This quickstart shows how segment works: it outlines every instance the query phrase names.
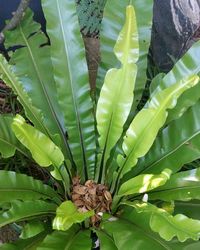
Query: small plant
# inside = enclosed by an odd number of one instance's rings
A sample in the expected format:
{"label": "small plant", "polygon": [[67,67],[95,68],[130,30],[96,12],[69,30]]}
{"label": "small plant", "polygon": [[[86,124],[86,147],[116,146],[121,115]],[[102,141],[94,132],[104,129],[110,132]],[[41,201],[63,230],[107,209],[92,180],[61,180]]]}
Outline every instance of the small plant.
{"label": "small plant", "polygon": [[[150,91],[150,98],[141,111],[136,108],[144,88],[149,36],[151,14],[140,16],[142,12],[152,8],[152,1],[135,1],[136,15],[133,5],[126,1],[113,3],[108,1],[102,27],[107,27],[109,31],[102,29],[102,63],[99,68],[98,87],[107,67],[107,71],[96,108],[90,96],[87,67],[82,39],[80,34],[75,1],[49,0],[41,0],[47,24],[47,31],[51,46],[47,45],[47,39],[40,29],[40,25],[32,20],[33,15],[29,9],[17,28],[6,33],[6,47],[19,46],[8,61],[0,55],[0,71],[2,79],[13,89],[24,109],[26,117],[6,115],[0,115],[0,151],[3,158],[12,157],[17,151],[33,160],[52,175],[48,185],[29,176],[12,171],[0,170],[0,227],[15,222],[21,232],[18,242],[3,245],[0,249],[59,249],[88,250],[95,246],[92,237],[98,237],[101,250],[110,249],[189,249],[199,248],[200,221],[195,209],[199,204],[200,169],[197,165],[189,170],[181,171],[182,166],[199,158],[200,131],[199,108],[200,87],[198,73],[200,69],[200,42],[196,43],[174,67],[168,74],[154,79]],[[118,13],[126,9],[126,19],[118,23],[111,11]],[[113,50],[113,42],[118,32],[119,34]],[[137,25],[135,15],[139,16]]]}

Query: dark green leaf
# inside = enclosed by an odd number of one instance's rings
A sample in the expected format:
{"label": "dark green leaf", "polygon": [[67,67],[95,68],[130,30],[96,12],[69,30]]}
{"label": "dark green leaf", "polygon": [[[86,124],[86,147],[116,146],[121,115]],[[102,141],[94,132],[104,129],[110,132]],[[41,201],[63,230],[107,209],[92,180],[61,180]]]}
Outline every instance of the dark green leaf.
{"label": "dark green leaf", "polygon": [[19,201],[12,201],[10,204],[8,209],[1,212],[0,213],[0,227],[2,227],[8,224],[19,221],[23,221],[29,219],[36,218],[34,217],[50,216],[54,215],[56,211],[56,207],[55,203],[49,203],[44,201],[38,200],[34,200],[36,201],[23,201],[25,202]]}
{"label": "dark green leaf", "polygon": [[17,28],[11,31],[6,31],[6,47],[22,46],[13,53],[9,62],[12,64],[12,69],[20,81],[24,89],[30,97],[34,106],[42,111],[43,122],[51,139],[54,139],[53,135],[59,134],[62,141],[64,152],[66,152],[66,138],[64,132],[65,132],[62,115],[58,104],[56,86],[53,76],[53,70],[50,57],[50,46],[46,45],[47,46],[40,46],[48,43],[47,38],[40,30],[40,24],[33,21],[33,13],[29,10],[28,10]]}
{"label": "dark green leaf", "polygon": [[41,110],[40,110],[33,106],[31,98],[29,96],[25,90],[22,83],[21,82],[14,73],[12,68],[8,63],[4,57],[0,54],[0,75],[1,77],[8,86],[11,87],[15,94],[17,95],[20,102],[23,106],[25,110],[25,112],[27,116],[39,130],[48,135],[48,132],[43,123],[43,115],[41,114]]}
{"label": "dark green leaf", "polygon": [[125,202],[126,205],[134,207],[138,213],[147,213],[149,217],[149,221],[151,229],[155,232],[159,233],[160,236],[164,239],[168,241],[172,240],[172,238],[176,236],[180,242],[183,242],[188,239],[199,240],[200,236],[200,221],[198,220],[191,219],[186,216],[182,214],[176,214],[174,217],[163,209],[157,207],[149,203],[136,201],[134,202]]}
{"label": "dark green leaf", "polygon": [[17,199],[22,200],[33,200],[37,199],[52,200],[56,201],[59,205],[60,199],[57,193],[50,187],[44,184],[40,181],[38,180],[34,180],[32,177],[17,173],[14,172],[1,170],[0,173],[0,202],[9,202]]}
{"label": "dark green leaf", "polygon": [[[195,243],[193,240],[188,240],[183,243],[178,241],[179,240],[175,239],[171,241],[166,241],[163,239],[156,233],[151,230],[149,223],[149,215],[145,213],[139,213],[134,209],[130,207],[124,207],[122,217],[132,223],[142,230],[142,234],[148,235],[151,238],[155,240],[158,244],[157,248],[148,248],[146,249],[158,250],[156,249],[169,250],[187,250],[194,249],[190,247],[192,247],[196,250],[198,249],[197,246],[200,246],[200,242]],[[141,250],[143,250],[142,247]]]}
{"label": "dark green leaf", "polygon": [[114,239],[109,235],[103,231],[98,230],[96,231],[99,241],[100,245],[100,249],[103,250],[118,250],[118,249],[115,244],[114,241]]}
{"label": "dark green leaf", "polygon": [[76,15],[76,8],[75,1],[55,0],[42,0],[42,5],[47,23],[47,31],[51,41],[51,57],[54,70],[54,76],[57,88],[59,103],[64,116],[65,124],[69,138],[69,143],[78,171],[78,175],[85,179],[94,177],[95,149],[95,144],[94,121],[92,101],[90,97],[90,89],[89,85],[87,63],[86,63],[84,47],[79,28],[78,19]]}
{"label": "dark green leaf", "polygon": [[90,237],[90,231],[88,230],[81,230],[77,227],[73,227],[68,230],[64,232],[60,231],[56,231],[46,237],[45,239],[37,249],[38,250],[58,250],[56,249],[63,250],[90,250],[92,246],[92,243]]}
{"label": "dark green leaf", "polygon": [[44,232],[34,237],[24,240],[21,239],[16,241],[16,242],[4,244],[1,247],[0,245],[0,250],[36,250],[39,245],[43,240],[46,236],[48,232]]}
{"label": "dark green leaf", "polygon": [[21,153],[27,157],[29,157],[29,154],[23,145],[20,143],[19,142],[16,137],[12,131],[11,126],[13,120],[13,116],[11,115],[0,115],[0,152],[2,156],[2,157],[6,158],[10,157],[14,155],[16,150],[17,150]]}

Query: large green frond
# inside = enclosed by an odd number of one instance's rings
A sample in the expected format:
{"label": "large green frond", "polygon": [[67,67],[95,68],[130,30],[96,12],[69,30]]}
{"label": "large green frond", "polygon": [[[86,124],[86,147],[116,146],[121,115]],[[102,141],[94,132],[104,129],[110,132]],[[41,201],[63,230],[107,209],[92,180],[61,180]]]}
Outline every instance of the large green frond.
{"label": "large green frond", "polygon": [[62,141],[61,145],[65,153],[67,145],[62,115],[58,104],[56,87],[53,76],[53,69],[50,56],[50,45],[44,45],[48,42],[47,38],[40,29],[40,24],[33,21],[33,13],[29,10],[27,10],[22,20],[16,29],[6,32],[6,47],[20,46],[12,55],[9,63],[12,64],[11,68],[20,81],[24,89],[30,97],[34,106],[42,111],[44,125],[53,139],[55,134],[59,134]]}
{"label": "large green frond", "polygon": [[200,168],[197,168],[197,169],[181,172],[174,174],[170,179],[164,186],[157,188],[150,193],[149,196],[149,200],[153,200],[157,199],[165,201],[170,201],[175,200],[186,201],[194,199],[200,199]]}
{"label": "large green frond", "polygon": [[126,202],[126,205],[134,207],[138,213],[146,213],[149,217],[149,222],[151,229],[155,232],[159,233],[160,236],[167,241],[171,240],[175,237],[177,237],[180,242],[184,242],[188,239],[199,240],[200,236],[200,221],[198,220],[191,219],[186,216],[182,214],[177,214],[174,216],[168,213],[168,212],[149,203],[136,201],[134,202]]}
{"label": "large green frond", "polygon": [[188,89],[194,86],[198,83],[199,79],[197,76],[192,76],[182,80],[162,90],[157,92],[151,96],[150,100],[141,111],[137,114],[126,133],[122,146],[125,156],[120,155],[118,158],[118,163],[120,167],[120,175],[121,177],[126,173],[131,170],[131,168],[135,166],[139,158],[145,155],[148,151],[152,145],[160,128],[163,126],[166,120],[168,112],[167,109],[172,109],[175,105],[177,100],[182,93]]}
{"label": "large green frond", "polygon": [[[163,78],[161,82],[157,81],[156,84],[151,85],[151,91],[157,91],[165,88],[170,86],[176,82],[184,78],[186,78],[194,74],[198,74],[200,71],[200,42],[196,42],[185,54],[174,66],[170,72],[164,77]],[[190,106],[194,105],[196,101],[200,98],[199,90],[200,86],[200,84],[197,85],[192,88],[187,90],[179,99],[174,109],[170,110],[168,115],[167,122],[168,123],[173,120],[179,118]]]}
{"label": "large green frond", "polygon": [[31,153],[33,158],[39,165],[43,167],[47,167],[53,165],[54,169],[51,173],[56,179],[61,180],[63,179],[62,172],[65,170],[62,168],[62,164],[64,160],[64,157],[60,149],[44,134],[32,126],[26,123],[24,118],[17,114],[13,121],[12,128],[15,134],[18,139],[25,147],[29,149]]}
{"label": "large green frond", "polygon": [[92,243],[90,237],[90,231],[88,230],[80,230],[80,228],[75,226],[64,232],[60,231],[55,231],[50,235],[47,236],[37,249],[38,250],[54,250],[58,249],[63,250],[63,249],[68,250],[90,250],[92,246]]}
{"label": "large green frond", "polygon": [[48,132],[46,128],[43,123],[43,116],[40,109],[37,109],[34,105],[33,107],[32,101],[30,97],[25,90],[22,83],[21,82],[17,77],[14,72],[12,67],[8,63],[4,57],[0,54],[0,73],[1,77],[4,81],[14,92],[17,95],[20,102],[23,106],[25,110],[26,115],[35,126],[37,128],[44,133],[48,135]]}
{"label": "large green frond", "polygon": [[84,47],[79,29],[78,18],[76,14],[76,6],[75,1],[55,0],[42,0],[42,5],[47,23],[47,32],[50,38],[51,44],[51,56],[54,72],[54,77],[57,87],[59,104],[64,115],[64,120],[74,161],[77,167],[77,172],[83,179],[92,178],[94,177],[95,148],[94,118],[92,101],[90,97],[90,89],[89,85],[87,63],[86,63]]}
{"label": "large green frond", "polygon": [[198,101],[195,105],[188,110],[182,117],[169,124],[169,126],[162,130],[158,137],[155,141],[154,144],[148,153],[139,161],[136,169],[133,174],[144,173],[158,173],[166,168],[170,168],[174,173],[178,171],[184,164],[192,162],[200,157],[200,123],[198,117],[199,117],[200,101]]}
{"label": "large green frond", "polygon": [[137,67],[135,63],[137,62],[139,55],[139,49],[137,29],[136,19],[134,9],[130,4],[126,10],[126,22],[121,32],[120,33],[114,49],[115,54],[121,63],[122,65],[120,69],[115,68],[108,71],[106,75],[104,84],[101,90],[101,93],[98,101],[96,118],[97,120],[97,127],[100,138],[99,137],[99,142],[101,153],[99,168],[103,168],[104,170],[101,177],[103,178],[105,174],[105,166],[110,154],[111,149],[113,148],[119,139],[123,131],[123,127],[129,115],[133,99],[133,93],[137,71]]}
{"label": "large green frond", "polygon": [[1,209],[0,214],[0,227],[2,227],[8,224],[19,221],[24,221],[30,219],[46,216],[52,216],[55,214],[57,205],[54,203],[50,203],[45,201],[39,200],[29,201],[31,200],[23,201],[15,200],[8,204],[6,202],[5,204],[5,208],[3,203],[3,210],[2,208],[2,204],[0,204]]}
{"label": "large green frond", "polygon": [[42,183],[41,181],[33,179],[33,177],[27,176],[26,175],[13,172],[12,171],[0,170],[0,203],[3,202],[9,202],[15,200],[24,200],[22,201],[29,200],[41,199],[46,200],[52,200],[58,203],[59,204],[60,203],[60,199],[58,194],[49,186]]}
{"label": "large green frond", "polygon": [[[119,68],[119,62],[113,53],[113,49],[115,45],[118,35],[123,26],[125,18],[126,8],[129,4],[130,0],[117,1],[113,0],[106,1],[106,4],[104,10],[104,14],[102,23],[100,41],[101,41],[101,45],[100,49],[101,53],[101,62],[99,67],[97,83],[97,89],[101,88],[107,71],[112,68]],[[138,72],[136,80],[136,84],[134,93],[135,97],[133,107],[133,111],[134,111],[140,99],[147,79],[146,75],[147,63],[147,54],[148,54],[151,36],[152,13],[153,5],[153,0],[145,0],[143,1],[134,1],[133,5],[136,13],[137,22],[139,37],[139,44],[140,52],[139,59],[137,63],[138,68]]]}

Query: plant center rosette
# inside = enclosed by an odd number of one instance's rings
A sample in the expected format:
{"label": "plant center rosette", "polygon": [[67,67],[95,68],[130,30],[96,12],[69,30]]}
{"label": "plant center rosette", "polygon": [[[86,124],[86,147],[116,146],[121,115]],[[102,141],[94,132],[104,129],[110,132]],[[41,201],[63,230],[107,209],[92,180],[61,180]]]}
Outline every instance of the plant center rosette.
{"label": "plant center rosette", "polygon": [[93,180],[87,180],[84,185],[81,184],[80,179],[79,177],[74,177],[72,183],[73,183],[72,188],[72,192],[71,197],[72,201],[75,205],[80,213],[85,213],[92,210],[96,213],[91,217],[91,224],[94,226],[98,226],[101,218],[100,213],[109,212],[111,211],[112,198],[111,194],[108,190],[107,186],[100,184],[95,183]]}

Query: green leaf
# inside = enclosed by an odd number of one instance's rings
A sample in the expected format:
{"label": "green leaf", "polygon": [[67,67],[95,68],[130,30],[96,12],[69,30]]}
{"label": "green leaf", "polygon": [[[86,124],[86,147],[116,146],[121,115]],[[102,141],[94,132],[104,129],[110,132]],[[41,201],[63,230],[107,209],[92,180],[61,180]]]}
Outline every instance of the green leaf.
{"label": "green leaf", "polygon": [[198,200],[191,200],[187,202],[179,201],[175,201],[174,213],[177,214],[182,213],[191,218],[193,218],[199,220],[200,220],[200,212],[199,214],[200,208],[200,201]]}
{"label": "green leaf", "polygon": [[[119,69],[114,68],[108,71],[106,75],[104,84],[101,90],[100,97],[98,101],[96,117],[97,121],[97,127],[100,138],[99,139],[100,150],[102,151],[101,162],[99,166],[105,169],[105,165],[110,155],[111,150],[119,139],[123,131],[123,126],[126,121],[130,111],[133,98],[133,93],[137,71],[137,67],[135,63],[137,62],[139,55],[139,49],[137,29],[135,13],[133,6],[129,5],[126,10],[126,20],[125,24],[120,33],[114,49],[115,54],[123,66]],[[104,176],[105,173],[101,174]]]}
{"label": "green leaf", "polygon": [[171,169],[174,173],[178,171],[184,164],[194,161],[196,159],[200,158],[200,124],[198,118],[199,117],[200,101],[199,101],[192,107],[180,118],[171,123],[168,127],[161,131],[158,138],[156,138],[154,144],[148,153],[139,161],[134,175],[140,173],[158,173],[164,169],[167,168]]}
{"label": "green leaf", "polygon": [[118,250],[118,249],[115,244],[113,238],[103,231],[97,230],[96,233],[98,237],[100,244],[100,249],[103,250]]}
{"label": "green leaf", "polygon": [[58,204],[60,203],[60,198],[56,192],[49,186],[42,183],[41,181],[33,179],[32,177],[10,171],[8,171],[0,170],[0,202],[9,202],[17,199],[25,201],[26,200],[35,200],[37,199],[52,200]]}
{"label": "green leaf", "polygon": [[27,151],[23,146],[17,139],[11,129],[11,125],[13,120],[13,116],[11,115],[0,115],[0,152],[3,158],[8,158],[14,155],[16,150],[17,150],[21,153],[27,157],[29,157],[29,155]]}
{"label": "green leaf", "polygon": [[[135,224],[135,226],[141,230],[142,230],[141,234],[144,235],[148,235],[149,238],[154,240],[158,244],[156,248],[149,248],[147,245],[147,249],[152,249],[152,250],[156,249],[167,250],[188,250],[193,249],[192,247],[196,246],[196,245],[200,246],[199,241],[197,244],[192,240],[188,240],[183,243],[184,242],[180,242],[176,239],[171,240],[173,241],[166,241],[159,236],[160,235],[156,233],[151,230],[149,223],[149,215],[146,213],[138,213],[135,208],[134,210],[132,207],[126,207],[123,207],[123,213],[121,216],[122,218],[131,223]],[[145,248],[138,248],[138,250],[142,250]],[[196,249],[197,250],[198,248],[193,248]]]}
{"label": "green leaf", "polygon": [[0,73],[1,79],[3,79],[6,84],[11,88],[18,97],[18,99],[23,106],[25,110],[26,115],[29,119],[35,126],[38,129],[44,133],[48,135],[48,132],[46,128],[43,123],[43,116],[40,110],[33,106],[31,98],[28,95],[19,79],[18,79],[14,73],[12,68],[8,63],[4,57],[0,54]]}
{"label": "green leaf", "polygon": [[[14,52],[11,57],[10,63],[13,71],[20,81],[22,86],[30,97],[34,106],[42,111],[44,125],[48,131],[48,135],[51,135],[59,134],[62,141],[62,148],[66,149],[66,140],[62,114],[61,115],[59,104],[58,104],[56,87],[53,76],[53,70],[50,55],[50,45],[40,46],[48,43],[47,37],[40,30],[40,24],[33,21],[33,13],[29,10],[27,10],[22,20],[16,29],[6,32],[6,47],[22,46]],[[51,139],[55,139],[52,135]]]}
{"label": "green leaf", "polygon": [[126,173],[131,170],[131,168],[135,166],[139,158],[145,155],[148,151],[152,145],[160,128],[163,126],[166,120],[168,112],[167,111],[168,109],[172,109],[175,105],[178,98],[184,91],[194,86],[198,83],[199,79],[198,76],[191,76],[190,78],[184,79],[165,89],[157,92],[153,94],[150,100],[142,110],[137,114],[126,133],[122,147],[124,152],[125,156],[119,155],[118,159],[118,163],[120,167],[120,175],[121,177]]}
{"label": "green leaf", "polygon": [[136,194],[141,193],[145,193],[160,186],[163,186],[170,178],[172,171],[168,169],[165,169],[165,170],[160,173],[162,174],[155,175],[151,174],[141,175],[135,177],[122,184],[118,192],[118,196],[123,196]]}
{"label": "green leaf", "polygon": [[[101,88],[107,71],[111,68],[119,68],[119,62],[113,53],[113,49],[115,45],[118,35],[123,26],[125,18],[126,8],[129,4],[130,0],[117,1],[113,0],[110,0],[106,2],[104,10],[104,15],[102,23],[100,40],[101,48],[100,46],[101,56],[101,62],[99,67],[97,83],[97,88]],[[133,107],[132,109],[135,111],[135,109],[140,99],[146,82],[147,54],[148,54],[151,36],[152,11],[153,11],[153,0],[145,0],[143,1],[134,1],[133,5],[136,13],[138,30],[139,36],[139,42],[140,54],[138,62],[137,61],[138,70],[135,89],[134,93],[135,97]]]}
{"label": "green leaf", "polygon": [[0,250],[32,250],[36,250],[37,248],[46,236],[48,232],[44,232],[34,237],[24,240],[21,239],[11,243],[3,244],[1,247],[0,245]]}
{"label": "green leaf", "polygon": [[153,200],[157,199],[167,201],[175,200],[186,201],[193,199],[200,199],[200,168],[199,168],[191,170],[177,173],[173,175],[172,176],[169,181],[166,182],[165,185],[154,190],[149,195],[149,200]]}
{"label": "green leaf", "polygon": [[147,203],[135,201],[136,202],[125,202],[126,205],[134,207],[138,213],[147,213],[149,216],[149,221],[151,229],[155,232],[159,233],[160,236],[164,239],[168,241],[172,240],[173,237],[177,236],[178,240],[181,242],[183,242],[188,239],[199,240],[200,236],[200,221],[191,219],[182,214],[178,214],[174,216],[168,213],[163,209],[157,207],[149,203]]}
{"label": "green leaf", "polygon": [[63,250],[61,249],[70,250],[90,250],[92,246],[92,243],[90,237],[90,231],[88,230],[81,230],[77,227],[71,227],[70,229],[64,232],[60,231],[54,231],[52,234],[47,236],[37,249],[38,250],[53,250],[58,249]]}
{"label": "green leaf", "polygon": [[[200,71],[200,42],[198,41],[191,47],[179,61],[175,64],[173,68],[163,79],[159,84],[157,90],[155,85],[154,90],[157,91],[163,89],[172,85],[179,81],[192,75],[193,74],[198,74]],[[174,109],[170,110],[168,116],[167,123],[179,117],[191,106],[200,98],[199,89],[199,83],[198,85],[188,90],[181,96],[177,102],[177,104]]]}
{"label": "green leaf", "polygon": [[19,237],[19,238],[24,239],[30,238],[35,236],[39,234],[45,230],[45,227],[44,222],[40,221],[32,220],[34,221],[27,222],[23,228],[22,227],[22,231]]}
{"label": "green leaf", "polygon": [[185,54],[174,66],[170,72],[165,75],[162,79],[162,81],[157,83],[152,86],[151,87],[151,92],[157,91],[162,89],[162,90],[174,84],[184,78],[187,78],[192,75],[197,74],[199,73],[200,69],[200,49],[199,51],[200,45],[200,41],[199,41],[194,44],[193,45]]}
{"label": "green leaf", "polygon": [[142,250],[146,249],[151,250],[163,250],[167,249],[168,250],[172,248],[167,247],[167,243],[166,243],[157,237],[152,236],[152,233],[145,230],[145,232],[143,229],[133,222],[133,223],[127,220],[119,219],[114,220],[116,221],[107,221],[101,224],[101,229],[113,239],[116,246],[116,249],[121,250],[125,249],[128,250],[134,250],[132,249]]}
{"label": "green leaf", "polygon": [[195,104],[200,98],[200,81],[197,85],[188,90],[184,93],[183,94],[178,101],[174,109],[170,111],[170,112],[167,119],[166,124],[168,124],[172,121],[181,117],[191,106],[195,105]]}
{"label": "green leaf", "polygon": [[65,201],[57,208],[56,213],[56,217],[54,218],[53,225],[53,229],[59,230],[63,230],[64,231],[69,229],[73,224],[82,222],[86,219],[94,215],[94,211],[93,210],[85,212],[79,212],[76,206],[70,201]]}
{"label": "green leaf", "polygon": [[76,15],[76,8],[75,1],[55,0],[42,0],[42,5],[47,23],[47,32],[50,38],[51,44],[51,57],[54,70],[54,76],[57,88],[59,103],[64,116],[65,125],[68,133],[70,147],[76,164],[79,176],[86,179],[94,177],[95,149],[95,137],[94,126],[93,105],[90,96],[90,89],[89,85],[87,63],[86,63],[84,46],[79,29],[78,19]]}
{"label": "green leaf", "polygon": [[27,220],[44,216],[50,216],[54,215],[56,211],[56,207],[57,207],[55,203],[50,203],[43,201],[39,200],[29,201],[19,201],[15,200],[17,201],[12,201],[7,209],[0,212],[0,227],[2,227],[6,225],[14,222]]}
{"label": "green leaf", "polygon": [[59,168],[63,162],[64,161],[64,157],[60,149],[44,134],[35,128],[30,125],[26,123],[23,117],[17,114],[13,121],[12,128],[15,134],[18,139],[25,147],[29,149],[31,153],[33,158],[40,166],[45,167],[52,165],[54,166],[54,170],[52,174],[55,178],[60,180],[62,179]]}

